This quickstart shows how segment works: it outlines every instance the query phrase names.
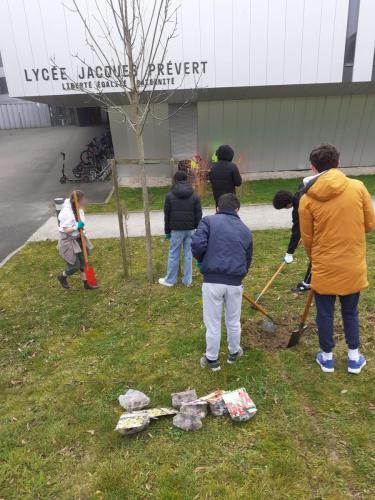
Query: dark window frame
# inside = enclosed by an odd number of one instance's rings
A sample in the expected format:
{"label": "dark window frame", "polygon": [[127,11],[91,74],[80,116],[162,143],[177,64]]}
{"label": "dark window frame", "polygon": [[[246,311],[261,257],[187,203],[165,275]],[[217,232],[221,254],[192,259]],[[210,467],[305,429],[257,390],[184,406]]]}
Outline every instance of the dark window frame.
{"label": "dark window frame", "polygon": [[0,95],[8,95],[9,93],[7,85],[6,78],[4,77],[0,77]]}
{"label": "dark window frame", "polygon": [[360,4],[360,0],[349,0],[348,13],[347,23],[346,38],[344,57],[343,82],[351,82],[353,74],[353,69],[355,58],[357,36]]}

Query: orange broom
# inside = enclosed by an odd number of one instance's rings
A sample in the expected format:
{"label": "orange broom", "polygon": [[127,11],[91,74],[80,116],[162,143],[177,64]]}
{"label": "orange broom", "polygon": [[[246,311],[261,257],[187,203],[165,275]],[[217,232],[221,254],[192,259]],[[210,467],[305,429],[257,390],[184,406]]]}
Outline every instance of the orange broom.
{"label": "orange broom", "polygon": [[[88,285],[92,286],[96,286],[97,284],[94,268],[89,264],[86,243],[86,239],[82,229],[79,229],[80,234],[82,246],[82,251],[84,259],[85,264],[84,271]],[[80,222],[80,213],[78,204],[78,200],[76,190],[73,193],[76,212],[77,222]]]}

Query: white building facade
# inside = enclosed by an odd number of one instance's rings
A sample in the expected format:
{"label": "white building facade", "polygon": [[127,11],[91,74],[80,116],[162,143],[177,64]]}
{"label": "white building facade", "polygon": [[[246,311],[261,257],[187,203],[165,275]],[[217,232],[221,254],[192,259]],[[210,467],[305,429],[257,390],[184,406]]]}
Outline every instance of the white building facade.
{"label": "white building facade", "polygon": [[48,105],[26,101],[15,98],[9,97],[7,83],[2,61],[1,52],[0,53],[0,130],[18,128],[47,127],[51,126],[50,114]]}
{"label": "white building facade", "polygon": [[[369,0],[177,0],[177,31],[162,61],[156,61],[149,71],[150,78],[158,78],[158,90],[173,91],[169,100],[157,105],[155,112],[163,121],[151,116],[145,130],[146,158],[154,160],[152,173],[162,175],[170,158],[186,159],[198,153],[203,157],[210,156],[220,143],[230,143],[236,151],[236,160],[243,172],[258,172],[306,169],[308,153],[317,142],[333,142],[341,149],[343,166],[369,166],[375,164],[375,75],[374,66],[375,28],[375,1]],[[81,19],[69,8],[70,0],[36,0],[32,2],[0,0],[0,39],[10,95],[54,105],[82,107],[96,105],[86,93],[101,89],[124,106],[117,87],[109,84],[112,71],[122,71],[125,79],[128,71],[127,60],[105,64],[97,58],[87,43]],[[110,119],[116,157],[125,161],[137,158],[134,139],[118,112],[111,110]],[[98,4],[103,17],[108,16],[108,3],[104,0],[80,2],[91,28],[100,35],[100,23],[95,23]],[[143,0],[146,12],[155,3]],[[187,99],[189,104],[179,109]]]}

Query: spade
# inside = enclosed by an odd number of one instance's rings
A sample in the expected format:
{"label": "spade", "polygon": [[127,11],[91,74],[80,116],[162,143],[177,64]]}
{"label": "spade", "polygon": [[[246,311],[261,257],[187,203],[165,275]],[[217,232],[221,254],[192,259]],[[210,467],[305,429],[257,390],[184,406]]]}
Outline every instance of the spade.
{"label": "spade", "polygon": [[298,329],[294,330],[292,333],[288,343],[287,348],[289,348],[293,347],[298,344],[306,326],[306,321],[309,313],[313,298],[315,292],[311,289],[308,294],[306,302],[304,309]]}

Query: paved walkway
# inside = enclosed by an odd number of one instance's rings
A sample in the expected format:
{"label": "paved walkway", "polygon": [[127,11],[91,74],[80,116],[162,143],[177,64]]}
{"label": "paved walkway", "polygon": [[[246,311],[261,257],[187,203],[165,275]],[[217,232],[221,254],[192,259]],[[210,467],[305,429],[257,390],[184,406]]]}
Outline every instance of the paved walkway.
{"label": "paved walkway", "polygon": [[[285,210],[277,211],[270,205],[263,204],[257,205],[243,206],[240,211],[240,215],[243,221],[252,229],[290,228],[291,224],[291,210]],[[90,238],[109,238],[118,237],[119,234],[117,214],[100,214],[96,215],[87,215],[87,230]],[[33,241],[54,240],[58,238],[56,217],[50,217],[28,240]],[[128,219],[128,232],[129,236],[144,236],[144,219],[143,212],[131,212]],[[162,211],[151,211],[151,226],[153,235],[164,235],[164,223]],[[214,209],[204,209],[204,215],[208,215],[214,213]]]}
{"label": "paved walkway", "polygon": [[[264,204],[259,205],[249,205],[241,207],[240,214],[241,219],[253,230],[278,229],[291,228],[291,210],[275,210],[272,205]],[[86,215],[88,234],[90,238],[110,238],[119,237],[118,221],[117,214],[108,214]],[[58,235],[56,217],[50,217],[27,241],[33,241],[56,240]],[[144,219],[143,212],[131,212],[127,222],[129,236],[144,236]],[[152,234],[156,236],[164,234],[164,223],[162,211],[151,211],[151,224]],[[204,215],[214,214],[214,209],[204,209]],[[375,207],[375,198],[372,199]]]}

